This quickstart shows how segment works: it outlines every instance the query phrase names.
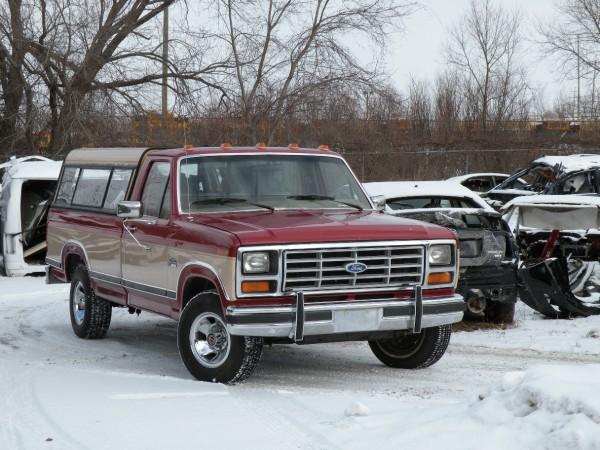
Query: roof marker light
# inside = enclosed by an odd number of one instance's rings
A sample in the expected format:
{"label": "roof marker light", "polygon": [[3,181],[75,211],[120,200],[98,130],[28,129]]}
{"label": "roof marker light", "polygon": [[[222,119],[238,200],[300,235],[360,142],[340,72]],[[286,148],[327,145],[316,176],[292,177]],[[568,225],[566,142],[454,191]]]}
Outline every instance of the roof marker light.
{"label": "roof marker light", "polygon": [[193,149],[193,145],[191,144],[187,144],[184,146],[184,150],[187,151],[191,151]]}
{"label": "roof marker light", "polygon": [[256,143],[256,145],[255,145],[257,149],[264,150],[266,148],[266,144],[262,142],[258,142],[260,143]]}
{"label": "roof marker light", "polygon": [[324,151],[329,151],[330,149],[328,145],[323,145],[325,144],[318,146],[319,150]]}
{"label": "roof marker light", "polygon": [[299,149],[299,145],[296,143],[290,143],[288,146],[289,149],[293,149],[295,150]]}
{"label": "roof marker light", "polygon": [[229,143],[222,143],[220,147],[225,150],[225,149],[229,149],[231,148],[231,144]]}

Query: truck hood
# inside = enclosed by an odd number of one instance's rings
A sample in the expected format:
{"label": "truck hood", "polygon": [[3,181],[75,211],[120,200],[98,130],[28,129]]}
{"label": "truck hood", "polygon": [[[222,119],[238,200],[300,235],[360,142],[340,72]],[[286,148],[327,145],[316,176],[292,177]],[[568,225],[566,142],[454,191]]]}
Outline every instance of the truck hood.
{"label": "truck hood", "polygon": [[414,220],[393,217],[376,211],[339,212],[328,212],[321,210],[284,210],[286,211],[234,213],[219,215],[196,215],[193,219],[194,223],[210,226],[236,235],[242,245],[259,245],[300,243],[361,241],[382,240],[417,240],[440,239],[456,239],[455,234],[446,228]]}

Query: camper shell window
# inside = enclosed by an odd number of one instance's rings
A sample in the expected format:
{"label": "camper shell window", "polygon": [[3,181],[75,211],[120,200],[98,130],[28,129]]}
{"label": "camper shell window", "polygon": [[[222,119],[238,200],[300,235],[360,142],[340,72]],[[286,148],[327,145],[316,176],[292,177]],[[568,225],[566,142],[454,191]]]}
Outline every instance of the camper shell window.
{"label": "camper shell window", "polygon": [[101,168],[75,167],[70,166],[64,169],[59,188],[54,204],[59,207],[64,206],[76,208],[97,210],[106,213],[116,213],[117,204],[126,198],[133,173],[133,168],[115,168],[105,167]]}
{"label": "camper shell window", "polygon": [[75,205],[94,207],[101,207],[103,203],[104,198],[110,177],[111,171],[107,169],[83,169],[76,187],[72,202]]}
{"label": "camper shell window", "polygon": [[79,175],[80,169],[75,167],[68,167],[64,169],[59,189],[56,197],[55,204],[58,205],[70,205],[72,200],[73,194]]}

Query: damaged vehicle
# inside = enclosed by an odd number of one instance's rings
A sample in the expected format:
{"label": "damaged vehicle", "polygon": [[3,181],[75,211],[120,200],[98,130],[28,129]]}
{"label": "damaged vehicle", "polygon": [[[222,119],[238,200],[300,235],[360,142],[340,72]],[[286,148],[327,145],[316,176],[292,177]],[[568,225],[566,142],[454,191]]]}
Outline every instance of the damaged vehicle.
{"label": "damaged vehicle", "polygon": [[447,181],[457,182],[464,186],[470,190],[479,194],[485,193],[489,191],[506,180],[511,175],[502,173],[471,173],[452,177],[447,179]]}
{"label": "damaged vehicle", "polygon": [[520,295],[521,300],[535,310],[550,318],[565,318],[600,314],[599,270],[600,250],[600,196],[562,195],[539,195],[534,197],[519,197],[507,203],[503,209],[505,218],[515,235],[522,262],[519,274],[522,284]]}
{"label": "damaged vehicle", "polygon": [[479,196],[460,184],[448,181],[388,182],[364,183],[365,188],[370,195],[385,196],[385,211],[389,214],[400,217],[415,219],[443,226],[452,230],[458,235],[460,242],[460,273],[456,291],[464,297],[466,304],[465,317],[500,323],[512,322],[517,298],[517,252],[510,229],[499,213],[495,211]]}
{"label": "damaged vehicle", "polygon": [[600,193],[600,155],[588,154],[577,154],[564,156],[545,156],[532,161],[528,168],[518,170],[503,182],[483,195],[491,206],[498,210],[505,204],[514,198],[541,194],[550,195],[596,195]]}
{"label": "damaged vehicle", "polygon": [[44,273],[46,266],[45,262],[46,252],[46,226],[48,210],[56,187],[62,164],[40,156],[13,158],[0,166],[3,171],[2,182],[0,194],[0,247],[1,256],[0,263],[6,276],[20,276],[36,273]]}

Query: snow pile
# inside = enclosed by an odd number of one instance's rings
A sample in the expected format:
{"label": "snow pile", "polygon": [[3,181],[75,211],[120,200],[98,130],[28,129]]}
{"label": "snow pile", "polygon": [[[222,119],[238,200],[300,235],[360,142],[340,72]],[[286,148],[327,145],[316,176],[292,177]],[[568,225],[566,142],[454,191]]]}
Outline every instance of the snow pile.
{"label": "snow pile", "polygon": [[344,412],[345,416],[349,417],[356,416],[356,417],[363,416],[368,416],[370,413],[370,409],[365,405],[359,401],[355,401],[346,408]]}
{"label": "snow pile", "polygon": [[501,382],[473,398],[469,396],[463,399],[414,400],[403,401],[391,408],[389,402],[381,403],[377,397],[365,402],[371,411],[367,417],[347,416],[338,419],[332,427],[318,431],[332,435],[332,440],[344,448],[367,448],[396,449],[400,448],[481,450],[512,449],[526,449],[595,450],[600,449],[600,364],[579,365],[550,365],[536,366],[524,371],[507,373]]}
{"label": "snow pile", "polygon": [[583,365],[563,366],[556,365],[538,366],[523,372],[514,372],[506,374],[501,385],[480,396],[480,402],[473,404],[472,419],[486,421],[491,433],[511,429],[514,441],[520,444],[516,447],[525,448],[600,449],[600,393],[598,389],[600,378],[600,365]]}

